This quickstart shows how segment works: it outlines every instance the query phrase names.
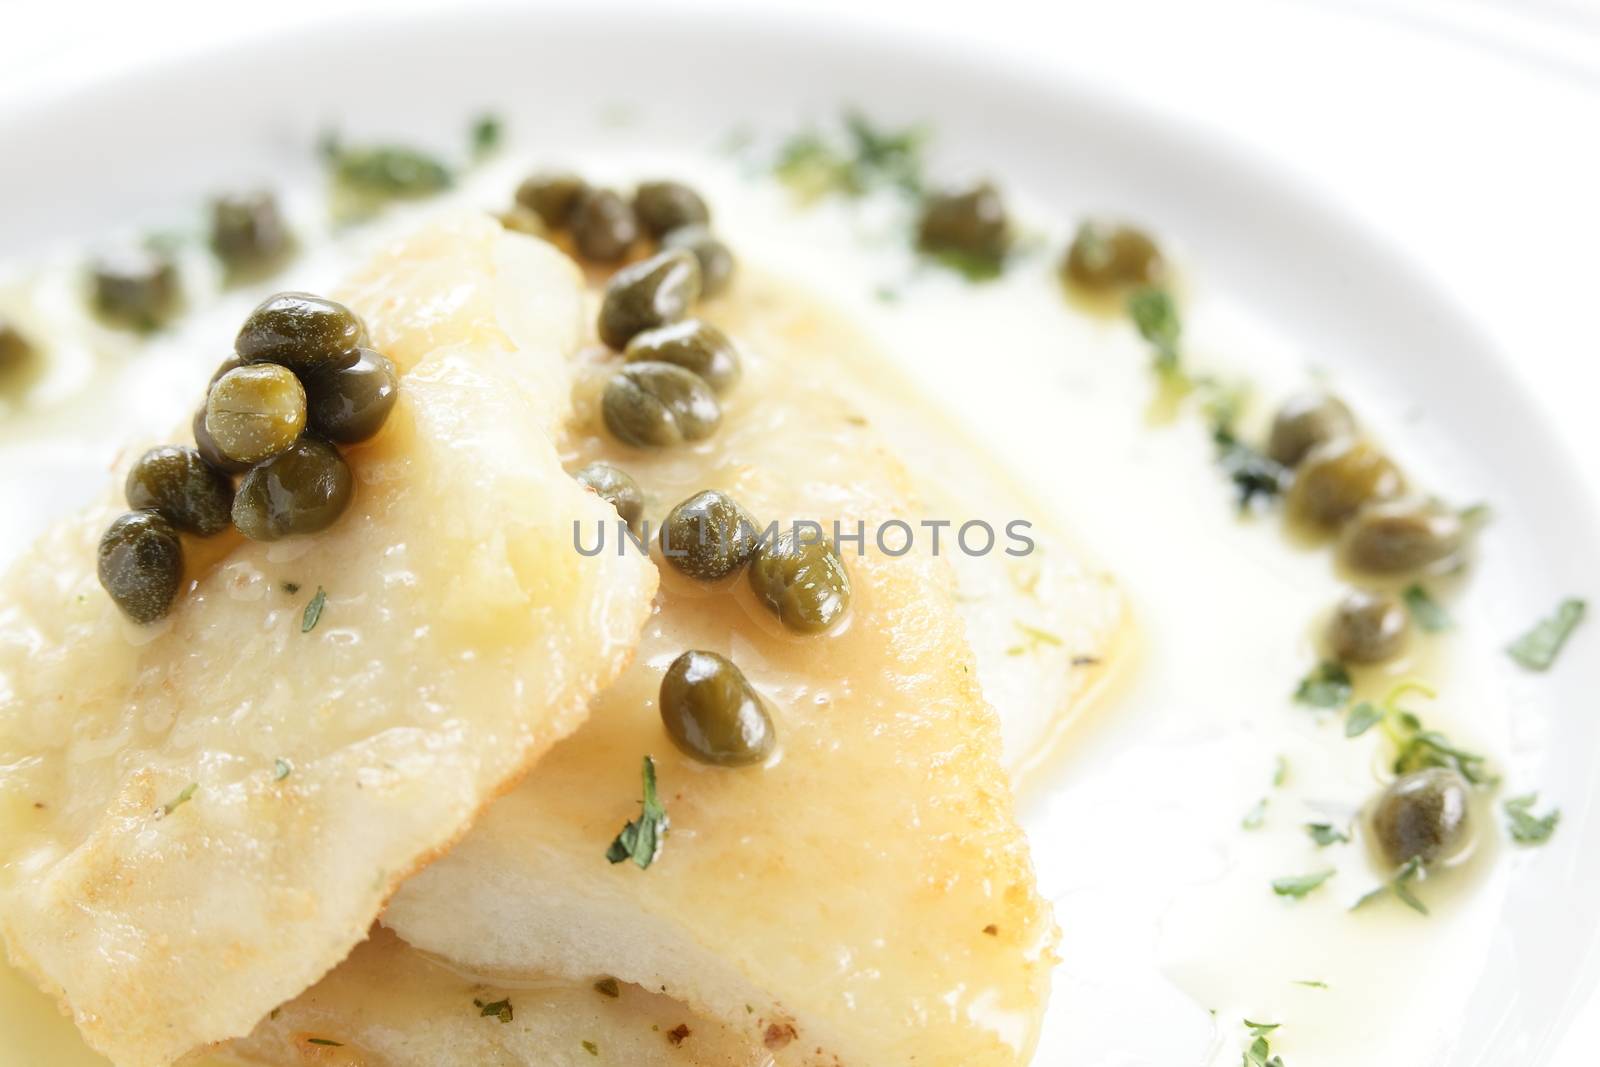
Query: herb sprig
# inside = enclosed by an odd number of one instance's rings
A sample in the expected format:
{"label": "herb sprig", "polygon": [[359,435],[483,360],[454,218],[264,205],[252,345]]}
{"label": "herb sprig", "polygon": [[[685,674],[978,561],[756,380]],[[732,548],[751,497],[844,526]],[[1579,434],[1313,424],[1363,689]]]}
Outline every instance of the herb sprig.
{"label": "herb sprig", "polygon": [[659,857],[669,825],[669,819],[658,797],[656,771],[653,759],[647,755],[642,762],[643,797],[640,817],[627,823],[607,849],[606,857],[610,863],[615,864],[631,859],[641,870],[647,869]]}
{"label": "herb sprig", "polygon": [[1586,614],[1586,603],[1583,599],[1569,598],[1562,601],[1551,616],[1544,618],[1507,648],[1508,655],[1521,666],[1531,671],[1546,671],[1553,665],[1562,648]]}

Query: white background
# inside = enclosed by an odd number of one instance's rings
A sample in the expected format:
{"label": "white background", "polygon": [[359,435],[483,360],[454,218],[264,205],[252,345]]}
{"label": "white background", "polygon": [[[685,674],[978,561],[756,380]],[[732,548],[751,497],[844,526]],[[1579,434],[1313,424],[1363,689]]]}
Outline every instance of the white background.
{"label": "white background", "polygon": [[[957,6],[905,0],[785,0],[775,5],[859,25],[863,32],[933,38],[951,49],[1042,67],[1200,128],[1255,155],[1385,232],[1446,289],[1519,371],[1573,450],[1590,470],[1600,469],[1600,303],[1595,255],[1600,248],[1600,8],[1572,2],[1338,2],[1334,0],[1099,0],[1093,3],[1025,3],[991,0]],[[0,0],[0,98],[8,104],[222,42],[310,26],[347,26],[362,13],[438,9],[412,0],[282,0],[250,6],[167,0],[140,3]],[[1600,1042],[1599,1001],[1565,1044],[1558,1067],[1593,1065]],[[734,4],[675,0],[676,6],[704,9]],[[0,147],[0,167],[27,166]]]}

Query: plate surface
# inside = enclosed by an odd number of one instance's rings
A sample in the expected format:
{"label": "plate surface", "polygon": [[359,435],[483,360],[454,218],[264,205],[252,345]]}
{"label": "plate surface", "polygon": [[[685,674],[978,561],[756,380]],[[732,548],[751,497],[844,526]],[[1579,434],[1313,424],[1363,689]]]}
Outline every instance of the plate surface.
{"label": "plate surface", "polygon": [[[615,16],[499,13],[388,23],[366,21],[302,38],[208,54],[0,113],[0,142],[17,165],[0,172],[0,200],[28,208],[0,217],[0,257],[24,256],[63,239],[85,239],[166,215],[229,183],[312,180],[316,166],[307,149],[328,121],[365,133],[444,141],[458,136],[463,116],[488,106],[505,114],[519,149],[572,160],[629,149],[708,149],[735,126],[784,128],[852,101],[892,121],[928,119],[937,128],[937,164],[944,174],[993,174],[1063,221],[1099,209],[1147,220],[1203,268],[1204,285],[1241,301],[1302,365],[1329,369],[1370,400],[1376,421],[1453,490],[1492,502],[1496,514],[1466,606],[1486,634],[1510,637],[1564,595],[1600,593],[1600,527],[1588,482],[1550,436],[1467,314],[1382,243],[1303,195],[1285,178],[1067,80],[851,36],[799,21],[720,17],[703,21],[638,13],[618,35]],[[1509,863],[1499,921],[1474,959],[1454,1027],[1429,1038],[1430,1063],[1455,1067],[1543,1061],[1596,978],[1600,863],[1593,757],[1600,745],[1592,694],[1600,689],[1600,659],[1587,652],[1579,643],[1551,676],[1516,676],[1496,662],[1481,672],[1487,698],[1512,708],[1509,769],[1561,805],[1565,817],[1553,844]],[[921,369],[925,384],[989,440],[1043,494],[1067,498],[1096,483],[1088,443],[1057,427],[1062,394],[1052,389],[963,390],[966,368],[947,361]],[[1088,1053],[1108,1026],[1069,1002],[1120,1005],[1116,1025],[1136,1027],[1148,990],[1119,989],[1113,977],[1098,990],[1063,981],[1040,1064],[1157,1063],[1134,1052],[1110,1061]],[[1094,762],[1136,755],[1143,732],[1170,712],[1135,687],[1062,763],[1057,791],[1031,803],[1038,813],[1068,797]],[[1119,524],[1149,518],[1136,508],[1077,502],[1062,509],[1128,584],[1147,616],[1164,604],[1134,555],[1117,552]],[[990,377],[1037,375],[1037,357],[1000,350],[984,354]],[[1078,892],[1061,899],[1069,971]],[[1224,641],[1211,631],[1163,632],[1163,638],[1204,646]],[[1060,863],[1093,866],[1094,854],[1042,862],[1048,888]],[[624,129],[595,119],[619,103],[634,116]],[[1373,1027],[1404,1027],[1403,1004]],[[6,499],[19,502],[22,473],[11,471]]]}

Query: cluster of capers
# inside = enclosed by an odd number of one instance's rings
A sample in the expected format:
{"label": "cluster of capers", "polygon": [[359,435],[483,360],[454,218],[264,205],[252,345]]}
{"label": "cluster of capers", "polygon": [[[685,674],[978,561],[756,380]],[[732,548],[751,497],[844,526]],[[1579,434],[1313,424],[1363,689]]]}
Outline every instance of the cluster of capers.
{"label": "cluster of capers", "polygon": [[[167,253],[148,246],[128,247],[98,258],[90,269],[91,297],[95,312],[108,323],[134,329],[153,330],[168,322],[184,305],[178,267]],[[277,264],[289,250],[293,242],[275,196],[267,191],[222,196],[212,201],[208,244],[230,275],[248,274]]]}
{"label": "cluster of capers", "polygon": [[192,424],[195,446],[161,446],[144,454],[128,474],[125,497],[132,511],[116,519],[99,543],[99,580],[127,616],[143,624],[165,616],[181,582],[182,552],[179,532],[208,538],[232,526],[252,540],[267,541],[324,530],[344,512],[353,494],[353,474],[336,446],[364,441],[379,431],[395,402],[399,380],[392,362],[369,347],[365,326],[349,308],[314,295],[289,292],[269,297],[250,314],[235,341],[235,354],[218,368]]}

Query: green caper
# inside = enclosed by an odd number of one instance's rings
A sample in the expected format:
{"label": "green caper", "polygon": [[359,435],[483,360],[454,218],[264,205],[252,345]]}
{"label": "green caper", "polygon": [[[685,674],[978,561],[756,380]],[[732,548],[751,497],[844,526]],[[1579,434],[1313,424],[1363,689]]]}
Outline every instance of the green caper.
{"label": "green caper", "polygon": [[849,607],[851,590],[848,573],[833,546],[820,538],[803,538],[798,530],[792,528],[758,549],[749,567],[749,580],[759,602],[775,614],[789,630],[803,634],[815,634],[828,630],[842,618]]}
{"label": "green caper", "polygon": [[1329,652],[1338,661],[1350,664],[1376,664],[1392,659],[1403,649],[1408,636],[1409,620],[1406,610],[1397,598],[1387,593],[1352,589],[1339,603],[1329,621],[1325,636]]}
{"label": "green caper", "polygon": [[245,364],[269,363],[281,365],[299,374],[312,374],[327,369],[348,365],[355,361],[357,349],[367,343],[367,332],[360,318],[344,305],[308,293],[282,292],[268,298],[255,308],[247,318],[235,341],[235,352]]}
{"label": "green caper", "polygon": [[316,533],[333,524],[345,510],[352,497],[354,476],[335,446],[313,437],[302,437],[285,451],[253,467],[240,482],[231,513],[234,525],[245,535],[256,541],[272,541],[289,536]]}
{"label": "green caper", "polygon": [[564,228],[572,220],[576,207],[588,190],[587,184],[577,175],[565,173],[551,173],[531,176],[520,184],[515,194],[516,203],[537,215],[549,229],[556,230]]}
{"label": "green caper", "polygon": [[229,526],[234,484],[227,475],[206,463],[197,449],[179,446],[163,446],[147,451],[130,470],[124,487],[129,507],[138,510],[154,510],[180,530],[202,536],[218,534]]}
{"label": "green caper", "polygon": [[723,332],[710,324],[698,319],[688,319],[680,322],[645,331],[635,335],[625,346],[625,360],[631,363],[649,361],[675,364],[698,375],[720,396],[738,382],[741,372],[739,358],[731,342]]}
{"label": "green caper", "polygon": [[299,378],[287,368],[274,364],[245,365],[228,371],[211,387],[206,404],[205,429],[221,453],[237,463],[255,463],[282,452],[292,444],[304,428],[306,420],[306,396]]}
{"label": "green caper", "polygon": [[985,182],[965,191],[930,195],[925,201],[918,228],[918,245],[925,252],[954,254],[980,262],[997,264],[1004,256],[1011,241],[1011,231],[1003,201],[998,191],[992,184]]}
{"label": "green caper", "polygon": [[1398,496],[1405,484],[1396,466],[1372,443],[1363,439],[1340,437],[1316,446],[1301,460],[1286,498],[1287,510],[1297,520],[1322,529],[1337,529],[1366,504]]}
{"label": "green caper", "polygon": [[1360,510],[1343,531],[1339,547],[1340,558],[1348,567],[1359,572],[1380,575],[1402,574],[1450,564],[1459,556],[1465,544],[1465,525],[1457,513],[1436,502],[1414,497],[1374,503]]}
{"label": "green caper", "polygon": [[133,621],[143,624],[162,618],[167,614],[180,587],[182,574],[182,548],[178,533],[167,520],[155,512],[142,510],[126,513],[115,519],[99,541],[97,567],[99,580],[118,607]]}
{"label": "green caper", "polygon": [[383,355],[369,348],[360,348],[355,363],[308,376],[305,383],[307,394],[307,424],[312,432],[326,439],[342,443],[355,443],[372,437],[383,426],[398,397],[398,375],[393,363]]}
{"label": "green caper", "polygon": [[210,240],[212,251],[231,269],[237,270],[268,265],[281,257],[289,249],[290,237],[276,197],[269,192],[256,192],[220,197],[213,201]]}
{"label": "green caper", "polygon": [[645,501],[643,493],[637,482],[629,475],[617,467],[604,463],[596,462],[583,467],[574,474],[574,479],[591,490],[614,507],[621,519],[631,527],[635,525],[643,516]]}
{"label": "green caper", "polygon": [[1449,856],[1465,841],[1469,823],[1468,787],[1459,775],[1449,769],[1434,767],[1404,775],[1389,785],[1378,798],[1372,816],[1372,827],[1377,841],[1387,860],[1396,867],[1416,859],[1425,864]]}
{"label": "green caper", "polygon": [[1273,421],[1267,447],[1268,456],[1286,467],[1294,467],[1315,447],[1335,438],[1350,436],[1355,432],[1355,421],[1349,409],[1341,400],[1321,390],[1312,389],[1292,396],[1282,404]]}
{"label": "green caper", "polygon": [[714,652],[691,650],[680,655],[668,668],[661,683],[659,710],[669,736],[684,753],[699,761],[722,767],[747,766],[765,761],[776,743],[774,726],[765,703],[735,664]]}
{"label": "green caper", "polygon": [[601,341],[620,352],[637,333],[682,320],[700,294],[700,275],[698,262],[692,253],[684,250],[663,252],[617,271],[607,284],[598,319],[598,331]]}
{"label": "green caper", "polygon": [[701,268],[701,295],[706,298],[714,297],[724,291],[731,280],[735,267],[735,260],[729,247],[705,226],[691,225],[675,229],[665,235],[661,242],[662,250],[687,250],[694,254]]}
{"label": "green caper", "polygon": [[614,263],[624,259],[639,235],[639,227],[630,205],[616,191],[605,189],[585,190],[573,209],[569,224],[578,253],[583,259],[596,263]]}
{"label": "green caper", "polygon": [[601,411],[605,425],[614,437],[625,444],[641,447],[661,447],[701,440],[715,431],[721,420],[721,408],[711,387],[697,375],[673,364],[643,362],[625,365],[610,378],[602,394]]}
{"label": "green caper", "polygon": [[175,265],[166,257],[146,249],[126,249],[98,260],[92,270],[94,308],[102,318],[116,325],[142,330],[153,330],[167,322],[178,310],[181,302],[179,278]]}
{"label": "green caper", "polygon": [[1068,282],[1088,292],[1099,293],[1155,283],[1166,270],[1160,251],[1153,239],[1139,228],[1087,219],[1078,228],[1061,265],[1062,275]]}
{"label": "green caper", "polygon": [[716,582],[734,574],[746,565],[756,553],[760,542],[760,533],[751,515],[729,495],[715,490],[705,490],[679,503],[669,512],[660,529],[659,540],[663,558],[682,574],[699,581]]}
{"label": "green caper", "polygon": [[710,212],[703,198],[689,186],[677,181],[652,181],[638,184],[632,203],[634,213],[644,231],[652,237],[658,239],[675,229],[688,225],[704,225],[710,221]]}

